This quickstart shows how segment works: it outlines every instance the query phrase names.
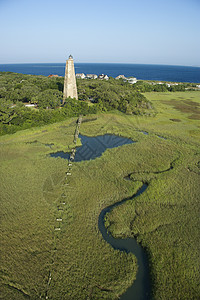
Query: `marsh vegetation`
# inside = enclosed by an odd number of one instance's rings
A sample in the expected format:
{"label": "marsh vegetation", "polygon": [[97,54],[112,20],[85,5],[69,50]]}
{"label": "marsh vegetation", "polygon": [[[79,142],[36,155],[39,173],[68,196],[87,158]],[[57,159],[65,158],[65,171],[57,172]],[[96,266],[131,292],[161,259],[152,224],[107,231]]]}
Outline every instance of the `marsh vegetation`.
{"label": "marsh vegetation", "polygon": [[[116,299],[126,291],[136,277],[137,271],[137,261],[134,255],[115,250],[105,242],[98,228],[98,218],[102,209],[136,193],[144,182],[148,183],[148,189],[134,200],[130,200],[115,208],[106,217],[106,226],[114,237],[136,237],[148,254],[152,284],[152,295],[154,299],[198,299],[200,293],[199,286],[199,167],[199,126],[196,112],[183,110],[180,105],[189,105],[184,101],[192,101],[199,104],[199,92],[158,93],[145,93],[146,99],[152,102],[157,112],[155,116],[136,115],[125,115],[118,111],[84,117],[80,130],[81,134],[91,136],[107,134],[118,134],[138,142],[107,150],[100,157],[90,161],[73,162],[70,170],[71,176],[66,177],[69,167],[65,159],[50,157],[50,153],[60,151],[70,151],[74,146],[73,141],[77,118],[70,118],[64,121],[40,127],[23,130],[11,135],[5,135],[0,138],[1,168],[0,172],[1,192],[1,291],[2,299],[45,299],[50,271],[51,280],[48,290],[48,299]],[[60,230],[55,232],[62,214]],[[181,122],[170,121],[178,118]],[[128,176],[132,180],[123,180]],[[173,103],[178,100],[178,107]],[[63,201],[63,192],[66,196]]]}

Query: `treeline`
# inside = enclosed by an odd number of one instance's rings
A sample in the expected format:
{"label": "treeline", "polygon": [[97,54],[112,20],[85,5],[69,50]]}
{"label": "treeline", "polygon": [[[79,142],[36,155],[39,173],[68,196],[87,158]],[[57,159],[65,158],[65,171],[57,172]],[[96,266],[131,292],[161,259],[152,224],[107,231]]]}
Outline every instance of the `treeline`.
{"label": "treeline", "polygon": [[[35,126],[39,126],[64,120],[68,117],[78,116],[80,114],[88,114],[97,113],[97,108],[94,106],[89,106],[88,103],[81,101],[77,101],[71,98],[66,99],[66,103],[62,105],[64,79],[62,77],[50,78],[43,76],[26,75],[8,72],[0,72],[0,134],[14,133],[19,130],[30,128]],[[26,107],[24,104],[35,104],[35,108]]]}
{"label": "treeline", "polygon": [[[139,81],[133,85],[120,79],[118,80],[111,78],[108,80],[77,80],[77,85],[79,101],[70,98],[66,100],[65,105],[62,104],[64,79],[63,77],[53,77],[49,78],[44,76],[27,75],[9,72],[0,72],[0,134],[12,133],[19,130],[61,121],[69,117],[77,116],[80,114],[95,114],[99,112],[104,112],[114,110],[118,110],[124,113],[129,114],[141,115],[144,114],[149,115],[153,112],[151,103],[140,93],[150,92],[185,91],[185,89],[194,86],[191,84],[183,84],[168,86],[164,84],[149,83],[144,81]],[[34,104],[35,108],[26,107],[24,104]]]}
{"label": "treeline", "polygon": [[124,113],[133,114],[149,114],[148,110],[152,108],[150,103],[145,96],[138,91],[134,89],[132,85],[128,83],[121,80],[116,80],[112,78],[108,80],[83,80],[81,79],[77,80],[79,100],[90,101],[97,104],[98,109],[104,111],[108,111],[114,109],[118,110]]}
{"label": "treeline", "polygon": [[[139,81],[135,84],[131,84],[120,79],[118,80],[110,77],[109,80],[87,80],[77,79],[77,85],[79,101],[70,98],[66,100],[65,105],[62,104],[64,79],[63,77],[53,77],[49,78],[44,76],[27,75],[9,72],[0,72],[0,134],[12,133],[19,130],[61,121],[69,117],[77,116],[80,114],[95,114],[99,112],[104,112],[114,110],[118,110],[126,114],[143,115],[141,114],[150,115],[154,112],[151,104],[142,93],[149,92],[185,91],[185,89],[193,88],[193,84],[185,83],[177,85],[168,86],[164,84],[149,83],[145,81]],[[24,104],[34,104],[35,108],[26,107]]]}
{"label": "treeline", "polygon": [[[141,80],[137,81],[134,85],[122,79],[117,80],[111,77],[110,77],[108,81],[102,81],[101,85],[98,84],[100,80],[96,79],[94,80],[90,79],[84,80],[86,79],[78,79],[79,90],[79,94],[83,100],[86,99],[93,98],[95,99],[100,98],[100,93],[104,89],[106,92],[110,87],[110,92],[114,92],[123,98],[124,94],[131,94],[135,93],[156,92],[174,92],[183,91],[187,90],[192,91],[196,88],[196,83],[168,83],[162,82],[164,83],[158,83],[155,81],[150,82]],[[116,96],[113,93],[112,96]],[[95,93],[94,91],[95,88]]]}
{"label": "treeline", "polygon": [[62,77],[50,78],[43,76],[26,75],[22,74],[7,72],[0,72],[0,98],[6,101],[11,101],[14,105],[18,102],[28,103],[32,103],[37,104],[38,108],[44,108],[48,107],[53,108],[60,106],[60,100],[62,99],[63,83],[64,82]]}
{"label": "treeline", "polygon": [[[64,79],[63,77],[54,77],[50,78],[43,76],[29,75],[7,72],[0,72],[0,134],[14,133],[18,130],[29,128],[35,126],[39,126],[64,120],[68,117],[78,116],[80,114],[95,114],[98,112],[104,112],[112,110],[118,110],[124,113],[133,114],[149,114],[149,109],[151,109],[151,103],[138,91],[133,89],[131,85],[124,82],[111,79],[107,81],[97,80],[78,80],[77,83],[79,101],[69,98],[66,101],[64,105],[62,104]],[[24,104],[35,104],[35,108],[26,107]]]}
{"label": "treeline", "polygon": [[25,107],[23,103],[19,102],[14,106],[12,106],[10,101],[8,102],[3,101],[0,98],[0,135],[14,133],[19,130],[21,130],[37,126],[40,126],[57,122],[62,121],[69,117],[79,116],[80,114],[84,114],[82,115],[97,113],[97,109],[95,107],[91,107],[86,103],[77,101],[68,97],[66,104],[60,109],[34,109],[27,107]]}
{"label": "treeline", "polygon": [[192,87],[190,83],[183,83],[175,85],[175,84],[168,86],[166,83],[158,84],[154,82],[154,84],[143,81],[138,81],[136,82],[138,83],[134,84],[133,89],[143,93],[144,92],[170,92],[185,91],[186,88],[190,88]]}
{"label": "treeline", "polygon": [[[14,104],[19,102],[36,104],[37,108],[50,109],[55,109],[61,107],[62,103],[64,79],[63,77],[53,77],[49,78],[44,76],[26,75],[8,72],[0,72],[0,98],[6,102],[10,101]],[[139,89],[134,89],[134,86],[122,81],[111,78],[108,81],[104,80],[77,80],[77,84],[79,99],[96,107],[98,111],[104,111],[116,109],[126,113],[141,114],[145,108],[150,109],[150,102],[141,94]]]}

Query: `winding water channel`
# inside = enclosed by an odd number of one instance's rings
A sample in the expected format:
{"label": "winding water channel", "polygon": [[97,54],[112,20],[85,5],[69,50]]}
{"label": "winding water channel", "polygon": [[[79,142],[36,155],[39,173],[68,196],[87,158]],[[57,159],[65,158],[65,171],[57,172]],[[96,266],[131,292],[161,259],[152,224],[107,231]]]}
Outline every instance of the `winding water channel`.
{"label": "winding water channel", "polygon": [[137,274],[136,279],[133,283],[127,290],[120,298],[122,300],[146,300],[150,299],[150,280],[148,263],[147,256],[143,248],[137,243],[136,239],[132,238],[128,238],[124,239],[120,238],[114,238],[107,230],[104,224],[104,220],[105,214],[109,212],[114,208],[120,205],[129,199],[133,200],[141,194],[147,189],[147,184],[143,184],[136,194],[129,198],[126,198],[121,201],[114,204],[102,210],[99,217],[98,225],[104,239],[107,242],[115,249],[132,253],[136,256],[138,265],[138,270]]}
{"label": "winding water channel", "polygon": [[[127,290],[120,298],[122,300],[146,300],[150,299],[150,280],[148,263],[147,256],[143,248],[137,243],[136,239],[132,238],[123,239],[119,238],[114,238],[107,230],[104,224],[104,218],[106,213],[110,212],[113,208],[118,206],[128,200],[133,200],[141,194],[147,189],[147,184],[143,184],[136,194],[131,197],[123,199],[123,200],[103,209],[100,213],[98,223],[99,229],[105,241],[107,242],[115,249],[129,253],[130,252],[136,256],[138,265],[138,270],[136,279],[133,283]],[[80,135],[82,146],[77,148],[76,149],[76,153],[74,161],[79,162],[83,160],[87,160],[94,159],[101,156],[104,151],[108,148],[112,148],[121,146],[127,144],[131,144],[135,142],[130,139],[122,137],[109,134],[106,134],[101,136],[91,137]],[[60,152],[55,153],[51,153],[51,157],[60,157],[66,159],[70,159],[70,153]]]}

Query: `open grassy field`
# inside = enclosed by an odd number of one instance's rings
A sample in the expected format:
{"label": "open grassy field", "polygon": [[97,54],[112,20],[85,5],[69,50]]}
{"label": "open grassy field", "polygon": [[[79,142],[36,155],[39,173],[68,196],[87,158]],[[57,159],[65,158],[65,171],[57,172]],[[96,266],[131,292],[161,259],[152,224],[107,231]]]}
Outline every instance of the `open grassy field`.
{"label": "open grassy field", "polygon": [[[200,92],[175,93],[146,93],[145,96],[152,102],[157,112],[155,117],[131,116],[115,113],[84,117],[92,120],[81,124],[80,133],[91,136],[111,133],[132,138],[136,143],[106,150],[101,157],[94,160],[75,163],[70,168],[71,176],[65,176],[69,169],[67,161],[60,158],[52,158],[47,154],[62,150],[69,151],[73,146],[73,136],[76,125],[76,119],[69,119],[63,122],[23,131],[0,137],[1,229],[0,233],[1,245],[1,299],[45,299],[46,295],[50,299],[117,299],[130,285],[136,276],[137,262],[133,255],[114,250],[103,240],[98,228],[98,216],[103,208],[134,194],[144,181],[149,184],[147,190],[134,201],[128,201],[115,209],[106,217],[106,224],[114,236],[136,236],[148,252],[152,281],[152,295],[154,299],[199,299],[200,294],[199,285],[199,193],[200,154],[199,147],[200,140],[199,119]],[[123,180],[127,175],[132,180]],[[196,102],[192,106],[189,101]],[[62,222],[55,220],[62,218]],[[141,132],[146,131],[148,135]]]}

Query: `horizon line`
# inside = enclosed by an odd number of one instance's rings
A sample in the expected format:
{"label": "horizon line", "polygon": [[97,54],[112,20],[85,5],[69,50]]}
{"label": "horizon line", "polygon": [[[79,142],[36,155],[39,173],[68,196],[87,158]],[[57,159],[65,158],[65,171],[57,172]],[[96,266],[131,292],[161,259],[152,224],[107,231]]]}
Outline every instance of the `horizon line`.
{"label": "horizon line", "polygon": [[[175,64],[155,63],[142,63],[118,62],[78,62],[74,61],[74,64],[125,64],[142,65],[150,65],[167,66],[172,66],[189,67],[200,68],[200,65],[185,65],[177,64],[173,65]],[[65,64],[65,62],[43,62],[45,63],[39,62],[17,62],[13,63],[0,63],[0,65],[10,65],[27,64]]]}

